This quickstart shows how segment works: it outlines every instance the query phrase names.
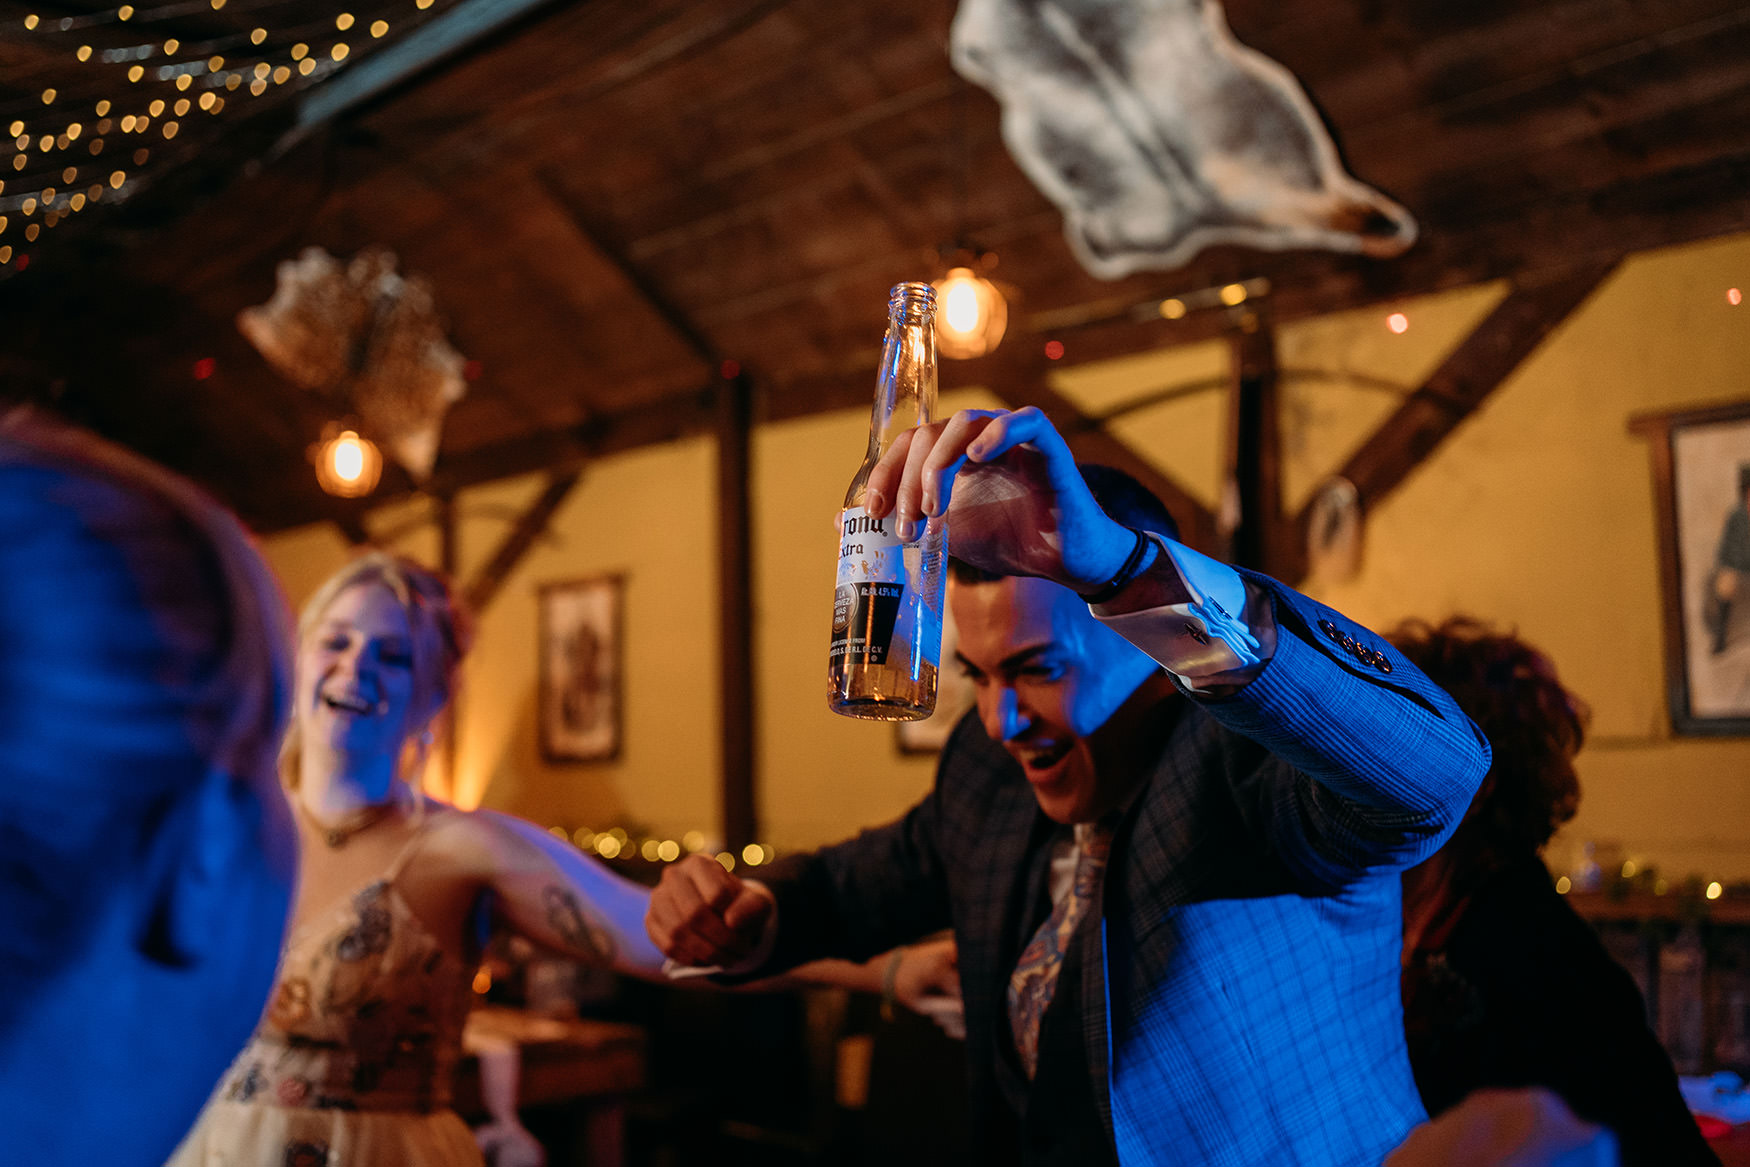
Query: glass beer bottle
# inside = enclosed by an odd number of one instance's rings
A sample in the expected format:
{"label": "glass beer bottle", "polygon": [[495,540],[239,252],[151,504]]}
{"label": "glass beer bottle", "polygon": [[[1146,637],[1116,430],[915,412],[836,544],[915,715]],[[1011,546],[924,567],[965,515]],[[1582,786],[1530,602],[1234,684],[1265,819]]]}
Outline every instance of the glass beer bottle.
{"label": "glass beer bottle", "polygon": [[902,283],[890,293],[888,324],[865,457],[849,486],[838,522],[839,552],[828,676],[828,702],[834,712],[851,717],[889,721],[921,720],[935,709],[941,646],[946,519],[931,519],[910,543],[902,543],[893,533],[894,515],[871,519],[864,506],[868,478],[883,454],[906,429],[929,422],[936,407],[935,291],[928,283]]}

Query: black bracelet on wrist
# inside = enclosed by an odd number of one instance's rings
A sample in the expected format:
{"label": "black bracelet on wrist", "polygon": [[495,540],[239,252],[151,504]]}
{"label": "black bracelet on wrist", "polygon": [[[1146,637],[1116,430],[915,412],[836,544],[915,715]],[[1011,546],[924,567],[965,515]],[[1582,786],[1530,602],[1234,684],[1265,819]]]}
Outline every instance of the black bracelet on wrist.
{"label": "black bracelet on wrist", "polygon": [[1132,529],[1136,541],[1130,553],[1116,573],[1104,586],[1090,593],[1078,593],[1083,601],[1091,606],[1107,603],[1123,591],[1139,573],[1150,541],[1147,534],[1139,529]]}

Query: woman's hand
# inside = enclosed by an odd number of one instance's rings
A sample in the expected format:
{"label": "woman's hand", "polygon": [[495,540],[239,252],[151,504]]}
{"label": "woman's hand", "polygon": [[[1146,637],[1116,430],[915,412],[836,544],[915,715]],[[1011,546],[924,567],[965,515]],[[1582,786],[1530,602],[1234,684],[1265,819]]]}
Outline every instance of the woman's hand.
{"label": "woman's hand", "polygon": [[929,1018],[953,1038],[963,1040],[965,1036],[964,1008],[957,962],[957,949],[954,939],[950,936],[903,949],[893,977],[893,998],[908,1009]]}
{"label": "woman's hand", "polygon": [[498,1119],[475,1129],[473,1133],[476,1142],[490,1167],[545,1167],[547,1159],[544,1147],[521,1123],[514,1120]]}

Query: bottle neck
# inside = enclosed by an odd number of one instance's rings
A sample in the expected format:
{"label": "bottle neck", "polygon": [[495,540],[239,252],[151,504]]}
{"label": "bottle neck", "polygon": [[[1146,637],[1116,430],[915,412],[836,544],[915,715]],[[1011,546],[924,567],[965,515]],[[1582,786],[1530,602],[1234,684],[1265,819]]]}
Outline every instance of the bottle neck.
{"label": "bottle neck", "polygon": [[924,302],[908,299],[894,303],[890,312],[871,416],[869,438],[865,458],[846,496],[846,507],[859,505],[866,481],[877,463],[904,431],[933,420],[937,402],[937,372],[932,307]]}

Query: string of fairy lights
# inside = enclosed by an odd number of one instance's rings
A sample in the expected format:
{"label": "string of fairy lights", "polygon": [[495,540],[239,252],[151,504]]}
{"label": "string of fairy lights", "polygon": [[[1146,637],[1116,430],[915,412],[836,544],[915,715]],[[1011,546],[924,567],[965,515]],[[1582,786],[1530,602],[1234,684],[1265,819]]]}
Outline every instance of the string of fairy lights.
{"label": "string of fairy lights", "polygon": [[[581,851],[610,860],[642,860],[649,863],[671,863],[693,853],[711,854],[705,834],[696,830],[687,832],[678,840],[653,836],[636,838],[619,827],[599,832],[582,827],[571,830],[556,825],[549,828],[549,833],[559,840],[573,844]],[[715,852],[713,856],[727,871],[734,871],[737,865],[755,867],[771,863],[777,856],[771,845],[755,842],[743,847],[738,855],[727,850]]]}
{"label": "string of fairy lights", "polygon": [[314,16],[310,5],[283,0],[184,0],[147,9],[128,4],[83,14],[52,17],[29,12],[18,23],[0,27],[0,37],[30,37],[38,67],[11,71],[0,94],[0,124],[11,158],[0,149],[0,276],[24,270],[43,234],[96,205],[121,203],[140,191],[151,177],[188,158],[221,133],[221,123],[253,105],[259,110],[321,81],[391,38],[434,16],[439,0],[372,1]]}

